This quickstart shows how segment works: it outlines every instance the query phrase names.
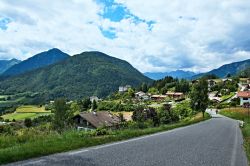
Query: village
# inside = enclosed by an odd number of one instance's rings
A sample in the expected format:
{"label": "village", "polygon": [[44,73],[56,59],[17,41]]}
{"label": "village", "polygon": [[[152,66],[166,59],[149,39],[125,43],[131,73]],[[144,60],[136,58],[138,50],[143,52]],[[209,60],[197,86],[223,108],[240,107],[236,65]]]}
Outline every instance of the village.
{"label": "village", "polygon": [[[135,120],[137,118],[133,118],[133,114],[138,107],[142,107],[145,113],[152,108],[157,112],[162,108],[167,107],[171,110],[178,108],[178,113],[179,119],[184,118],[180,112],[184,110],[192,110],[189,105],[190,101],[189,93],[191,89],[192,85],[196,84],[200,80],[194,80],[187,83],[189,86],[187,90],[182,91],[175,91],[175,87],[170,88],[171,90],[164,93],[160,93],[160,89],[153,87],[143,87],[136,89],[130,86],[131,85],[120,86],[114,94],[105,99],[101,99],[96,96],[92,96],[89,98],[85,98],[84,101],[67,101],[66,103],[73,112],[73,116],[71,117],[74,123],[73,126],[79,130],[89,130],[106,127],[111,128],[118,128],[121,123],[125,121],[127,122]],[[221,79],[215,78],[217,79],[207,79],[208,95],[210,108],[221,109],[231,107],[237,107],[249,108],[250,98],[250,78],[229,78]],[[50,101],[49,103],[39,106],[21,106],[13,112],[2,115],[0,121],[0,125],[8,125],[24,127],[37,126],[43,119],[49,119],[44,122],[50,122],[53,115],[52,109],[55,101]],[[27,126],[27,121],[31,123]],[[169,123],[171,123],[170,119]]]}

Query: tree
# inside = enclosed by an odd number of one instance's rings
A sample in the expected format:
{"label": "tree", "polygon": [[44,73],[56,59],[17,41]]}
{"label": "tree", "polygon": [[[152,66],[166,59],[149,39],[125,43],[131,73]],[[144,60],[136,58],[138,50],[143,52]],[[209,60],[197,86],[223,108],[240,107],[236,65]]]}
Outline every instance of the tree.
{"label": "tree", "polygon": [[72,121],[73,113],[70,109],[68,105],[66,103],[65,99],[57,99],[54,104],[54,110],[53,108],[54,117],[52,123],[54,128],[59,131],[62,131],[71,125]]}
{"label": "tree", "polygon": [[148,90],[148,87],[146,83],[143,83],[141,89],[145,94]]}
{"label": "tree", "polygon": [[32,126],[32,120],[29,118],[25,118],[24,123],[25,126],[29,128],[30,127]]}
{"label": "tree", "polygon": [[149,88],[148,92],[151,94],[157,94],[158,92],[158,90],[154,87],[150,87],[152,88]]}
{"label": "tree", "polygon": [[201,79],[198,83],[193,85],[192,90],[190,94],[191,101],[191,105],[192,109],[203,113],[203,118],[204,116],[205,110],[207,109],[209,101],[208,96],[208,84],[206,80],[205,79]]}
{"label": "tree", "polygon": [[86,111],[91,108],[91,104],[92,104],[90,100],[90,98],[84,98],[83,100],[79,100],[77,104],[79,105],[81,111]]}
{"label": "tree", "polygon": [[131,98],[135,97],[135,93],[133,89],[131,88],[129,88],[127,93],[130,98]]}
{"label": "tree", "polygon": [[92,105],[92,110],[96,110],[97,108],[97,103],[94,99]]}

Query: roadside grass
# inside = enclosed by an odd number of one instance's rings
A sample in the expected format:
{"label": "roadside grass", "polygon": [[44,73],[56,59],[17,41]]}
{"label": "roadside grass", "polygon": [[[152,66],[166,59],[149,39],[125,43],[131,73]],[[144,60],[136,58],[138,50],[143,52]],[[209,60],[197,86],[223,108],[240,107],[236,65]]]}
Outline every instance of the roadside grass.
{"label": "roadside grass", "polygon": [[[221,114],[228,117],[238,120],[240,120],[244,121],[244,126],[245,127],[241,128],[244,140],[244,146],[248,160],[250,161],[250,117],[249,119],[248,114],[248,110],[247,108],[237,107],[238,108],[233,108],[227,109],[229,108],[223,109],[220,111],[220,115]],[[249,161],[248,163],[249,166],[250,166],[250,162]]]}
{"label": "roadside grass", "polygon": [[203,114],[199,114],[192,118],[188,118],[181,121],[177,123],[166,125],[162,125],[158,127],[154,127],[143,129],[126,129],[110,131],[109,134],[102,136],[94,136],[89,132],[80,131],[78,132],[74,130],[69,131],[59,134],[54,131],[41,132],[31,127],[29,130],[25,130],[16,136],[4,135],[0,136],[0,164],[3,164],[16,161],[28,159],[33,157],[37,157],[71,150],[76,149],[93,146],[118,141],[124,140],[145,135],[170,130],[176,128],[185,126],[197,123],[206,120],[210,118],[207,114],[203,120],[202,115]]}

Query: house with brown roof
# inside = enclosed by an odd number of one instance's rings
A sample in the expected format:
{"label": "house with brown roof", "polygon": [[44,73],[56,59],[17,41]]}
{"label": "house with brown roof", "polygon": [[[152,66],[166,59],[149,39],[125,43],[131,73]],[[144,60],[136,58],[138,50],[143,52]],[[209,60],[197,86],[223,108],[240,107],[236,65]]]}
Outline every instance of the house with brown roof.
{"label": "house with brown roof", "polygon": [[152,100],[159,101],[165,100],[167,96],[165,95],[152,95],[151,98]]}
{"label": "house with brown roof", "polygon": [[167,91],[166,96],[170,98],[170,99],[179,100],[185,99],[185,97],[183,93],[181,92],[168,92]]}
{"label": "house with brown roof", "polygon": [[114,115],[107,111],[100,111],[96,112],[82,112],[77,115],[73,117],[73,119],[75,123],[78,127],[82,127],[89,128],[93,129],[101,127],[107,127],[109,128],[118,127],[119,123],[120,125],[120,120],[118,116]]}
{"label": "house with brown roof", "polygon": [[250,103],[250,91],[241,91],[237,93],[237,97],[241,98],[240,99],[240,105],[242,106],[249,105]]}

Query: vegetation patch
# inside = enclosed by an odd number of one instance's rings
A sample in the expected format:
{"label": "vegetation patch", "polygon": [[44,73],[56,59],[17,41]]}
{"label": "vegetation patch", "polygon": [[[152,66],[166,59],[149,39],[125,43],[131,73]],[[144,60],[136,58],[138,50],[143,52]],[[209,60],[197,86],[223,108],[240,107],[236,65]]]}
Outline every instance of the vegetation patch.
{"label": "vegetation patch", "polygon": [[21,106],[16,109],[16,113],[50,113],[50,111],[46,111],[44,106],[38,106],[28,105],[24,105],[26,106]]}

